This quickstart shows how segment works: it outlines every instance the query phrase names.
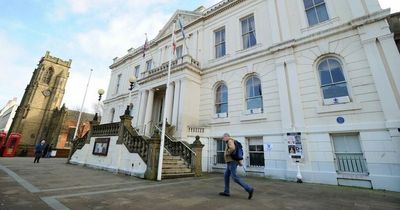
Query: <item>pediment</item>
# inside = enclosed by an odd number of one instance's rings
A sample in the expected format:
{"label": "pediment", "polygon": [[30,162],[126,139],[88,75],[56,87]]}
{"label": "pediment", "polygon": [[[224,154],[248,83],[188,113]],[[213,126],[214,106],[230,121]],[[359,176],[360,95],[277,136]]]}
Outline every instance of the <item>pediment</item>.
{"label": "pediment", "polygon": [[[155,40],[171,34],[172,32],[173,22],[178,19],[179,16],[183,22],[183,24],[184,26],[188,24],[201,17],[202,15],[202,13],[190,11],[181,10],[177,10],[172,16],[162,29],[160,31],[156,37]],[[180,28],[178,27],[180,26],[176,25],[176,30]]]}

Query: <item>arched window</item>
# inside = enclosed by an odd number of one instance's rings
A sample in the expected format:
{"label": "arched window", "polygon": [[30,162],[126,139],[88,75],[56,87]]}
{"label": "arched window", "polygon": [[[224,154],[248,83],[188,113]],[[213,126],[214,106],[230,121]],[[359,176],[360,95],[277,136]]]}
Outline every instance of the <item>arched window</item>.
{"label": "arched window", "polygon": [[253,75],[248,78],[246,82],[246,98],[247,110],[249,110],[251,114],[252,113],[262,112],[263,102],[262,95],[261,82],[259,78],[257,76]]}
{"label": "arched window", "polygon": [[110,114],[110,122],[113,123],[115,114],[115,110],[116,109],[112,108]]}
{"label": "arched window", "polygon": [[342,66],[338,59],[331,57],[323,59],[319,64],[318,69],[320,77],[321,87],[324,99],[325,104],[344,103],[349,101],[349,96],[347,87],[347,83],[344,75]]}
{"label": "arched window", "polygon": [[228,113],[228,90],[226,85],[222,83],[222,84],[219,85],[216,90],[216,101],[215,99],[216,114]]}
{"label": "arched window", "polygon": [[43,82],[47,84],[49,84],[51,80],[54,73],[54,71],[52,67],[50,67],[44,74],[42,79],[42,83]]}

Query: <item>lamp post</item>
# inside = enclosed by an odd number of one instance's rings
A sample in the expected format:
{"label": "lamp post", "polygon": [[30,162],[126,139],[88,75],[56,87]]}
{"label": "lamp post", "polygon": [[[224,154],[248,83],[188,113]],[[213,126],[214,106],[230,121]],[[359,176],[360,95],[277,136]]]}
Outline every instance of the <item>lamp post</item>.
{"label": "lamp post", "polygon": [[105,92],[103,89],[99,89],[98,92],[99,97],[98,98],[97,109],[95,115],[93,119],[93,121],[98,121],[98,115],[100,115],[100,103],[102,96]]}
{"label": "lamp post", "polygon": [[130,86],[128,90],[129,90],[129,94],[128,103],[127,109],[125,111],[125,115],[129,115],[130,117],[131,113],[131,109],[133,108],[133,104],[131,102],[131,95],[133,88],[134,90],[135,84],[137,80],[136,76],[132,75],[134,76],[129,77],[129,80]]}

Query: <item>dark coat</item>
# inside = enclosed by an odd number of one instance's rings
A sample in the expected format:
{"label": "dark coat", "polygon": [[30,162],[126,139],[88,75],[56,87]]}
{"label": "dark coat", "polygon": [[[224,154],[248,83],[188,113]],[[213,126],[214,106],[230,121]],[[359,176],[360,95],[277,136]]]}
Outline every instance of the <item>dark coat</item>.
{"label": "dark coat", "polygon": [[38,143],[35,147],[35,154],[42,154],[44,149],[44,145],[43,145],[39,143],[39,145]]}

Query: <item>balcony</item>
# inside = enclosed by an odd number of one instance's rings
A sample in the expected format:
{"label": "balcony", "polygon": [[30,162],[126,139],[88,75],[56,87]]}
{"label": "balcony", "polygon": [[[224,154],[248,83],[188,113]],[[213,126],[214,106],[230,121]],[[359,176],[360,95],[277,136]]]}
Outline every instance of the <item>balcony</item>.
{"label": "balcony", "polygon": [[[186,69],[194,71],[199,73],[200,71],[200,63],[189,55],[184,55],[183,57],[176,59],[171,62],[171,73],[181,70]],[[167,73],[169,66],[169,62],[165,62],[158,67],[152,69],[141,73],[141,76],[139,80],[139,84],[143,84],[144,83],[150,79],[152,79],[155,77],[160,77],[167,75]]]}

